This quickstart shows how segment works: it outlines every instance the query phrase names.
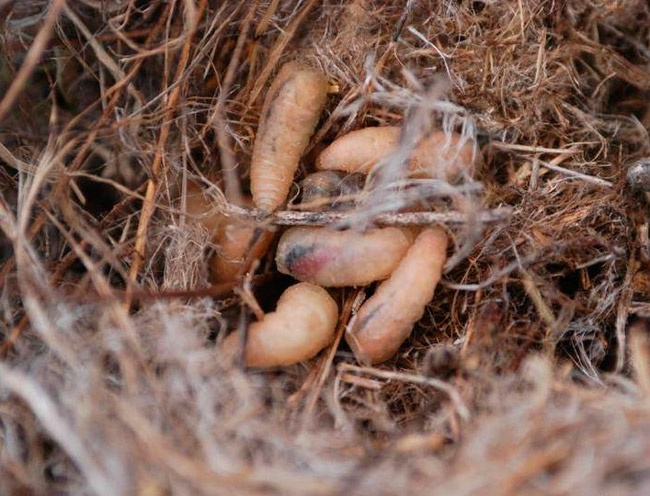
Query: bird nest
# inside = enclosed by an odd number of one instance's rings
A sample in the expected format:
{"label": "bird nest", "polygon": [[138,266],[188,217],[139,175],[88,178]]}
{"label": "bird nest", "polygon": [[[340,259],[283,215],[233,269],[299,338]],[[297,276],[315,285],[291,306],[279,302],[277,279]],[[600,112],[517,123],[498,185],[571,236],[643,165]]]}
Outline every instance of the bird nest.
{"label": "bird nest", "polygon": [[[643,180],[626,181],[630,164],[650,155],[650,9],[644,0],[500,1],[434,0],[264,1],[10,1],[0,1],[0,354],[0,492],[4,494],[388,494],[438,491],[442,494],[618,494],[650,487],[647,456],[650,445],[650,369],[647,198]],[[452,243],[445,273],[423,317],[393,359],[374,367],[358,363],[348,345],[337,341],[310,361],[270,370],[248,369],[224,358],[218,348],[227,334],[252,322],[254,310],[270,311],[292,279],[277,272],[271,251],[244,280],[211,285],[207,261],[217,247],[206,230],[185,214],[184,203],[190,182],[201,184],[210,197],[210,213],[244,216],[278,231],[289,225],[445,225]],[[475,140],[482,161],[471,179],[460,184],[411,182],[400,189],[380,178],[365,183],[364,201],[351,211],[308,212],[296,207],[296,185],[285,208],[263,219],[232,201],[248,189],[251,156],[265,93],[282,63],[299,59],[328,75],[329,91],[325,112],[311,138],[294,182],[311,172],[317,155],[338,136],[363,127],[395,125],[414,135],[433,129],[458,132]],[[349,319],[359,289],[347,288],[330,292]],[[418,204],[418,212],[404,212],[404,205]]]}

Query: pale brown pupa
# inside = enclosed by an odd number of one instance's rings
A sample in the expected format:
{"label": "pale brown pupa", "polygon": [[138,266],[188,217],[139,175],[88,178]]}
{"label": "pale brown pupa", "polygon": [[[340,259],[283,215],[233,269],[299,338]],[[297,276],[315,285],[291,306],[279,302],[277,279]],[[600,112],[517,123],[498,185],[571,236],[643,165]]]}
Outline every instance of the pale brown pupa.
{"label": "pale brown pupa", "polygon": [[255,206],[263,212],[271,213],[284,203],[288,195],[300,158],[307,146],[317,124],[326,102],[328,87],[327,79],[321,72],[295,62],[284,64],[274,80],[266,96],[255,141],[251,165],[251,192]]}

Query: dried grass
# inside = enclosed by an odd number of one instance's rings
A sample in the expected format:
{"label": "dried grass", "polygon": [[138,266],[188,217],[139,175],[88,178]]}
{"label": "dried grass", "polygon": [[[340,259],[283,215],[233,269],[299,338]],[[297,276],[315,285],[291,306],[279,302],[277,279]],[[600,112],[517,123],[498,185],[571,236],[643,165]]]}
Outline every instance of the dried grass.
{"label": "dried grass", "polygon": [[[373,1],[148,2],[83,0],[78,2],[0,2],[0,303],[0,494],[219,494],[223,493],[350,494],[438,493],[445,494],[617,494],[650,490],[650,375],[647,205],[624,185],[628,163],[650,154],[650,9],[644,0],[501,1]],[[338,135],[366,125],[405,124],[404,142],[368,181],[356,209],[345,213],[280,212],[266,221],[277,225],[446,222],[456,243],[445,279],[422,322],[394,360],[377,368],[360,368],[344,345],[328,349],[311,362],[263,374],[224,365],[217,343],[249,318],[250,287],[208,286],[205,256],[210,238],[183,215],[185,187],[190,178],[211,185],[215,209],[242,216],[238,198],[247,187],[250,156],[263,95],[280,62],[299,57],[328,71],[336,85],[300,173],[308,171],[316,153]],[[400,181],[402,159],[427,131],[439,127],[478,138],[483,163],[476,177],[454,186],[442,181]],[[286,285],[267,260],[248,284],[266,309]],[[360,293],[347,289],[335,294],[348,316]],[[417,206],[420,213],[395,213],[405,205]]]}

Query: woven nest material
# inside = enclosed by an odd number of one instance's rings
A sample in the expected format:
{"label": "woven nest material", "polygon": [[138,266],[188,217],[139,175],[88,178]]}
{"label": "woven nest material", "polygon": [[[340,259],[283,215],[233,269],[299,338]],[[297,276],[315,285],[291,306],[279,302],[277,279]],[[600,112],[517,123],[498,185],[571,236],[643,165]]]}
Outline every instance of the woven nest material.
{"label": "woven nest material", "polygon": [[[497,1],[436,0],[262,1],[0,1],[0,493],[5,494],[486,494],[641,494],[650,490],[650,323],[650,291],[646,177],[640,163],[650,155],[650,8],[645,0]],[[244,284],[209,285],[208,255],[218,249],[207,232],[183,214],[189,182],[205,186],[213,213],[242,214],[235,198],[248,190],[252,148],[266,90],[282,63],[298,59],[325,72],[331,81],[326,111],[302,159],[296,183],[312,170],[317,154],[341,134],[368,126],[398,125],[415,137],[435,129],[458,132],[477,141],[482,162],[472,181],[459,184],[413,182],[396,194],[381,174],[366,183],[367,203],[349,215],[336,210],[314,214],[289,208],[266,220],[275,226],[345,222],[350,226],[424,222],[399,210],[413,205],[447,226],[452,246],[446,274],[424,316],[394,359],[375,367],[361,366],[344,342],[301,364],[269,371],[246,370],[223,359],[217,348],[227,334],[254,319],[248,305],[255,300],[268,312],[292,280],[276,272],[271,253]],[[349,288],[331,292],[341,307],[350,307],[358,292]]]}

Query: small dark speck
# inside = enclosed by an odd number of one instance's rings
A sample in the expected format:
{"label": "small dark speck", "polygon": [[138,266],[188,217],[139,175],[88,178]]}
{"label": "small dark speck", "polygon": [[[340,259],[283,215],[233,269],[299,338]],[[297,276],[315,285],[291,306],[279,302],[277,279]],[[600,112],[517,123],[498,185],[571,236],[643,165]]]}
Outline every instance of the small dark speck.
{"label": "small dark speck", "polygon": [[291,271],[295,262],[300,260],[315,250],[313,246],[296,245],[286,254],[284,262],[285,266]]}
{"label": "small dark speck", "polygon": [[363,329],[368,323],[368,322],[374,318],[384,305],[380,304],[367,315],[364,319],[359,322],[358,327],[359,329]]}

